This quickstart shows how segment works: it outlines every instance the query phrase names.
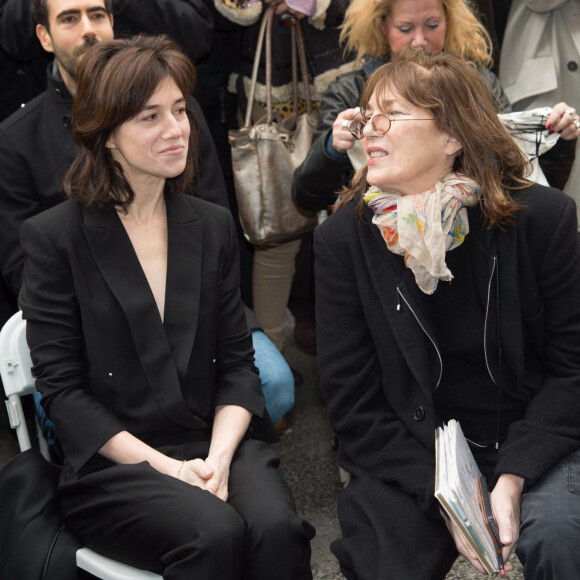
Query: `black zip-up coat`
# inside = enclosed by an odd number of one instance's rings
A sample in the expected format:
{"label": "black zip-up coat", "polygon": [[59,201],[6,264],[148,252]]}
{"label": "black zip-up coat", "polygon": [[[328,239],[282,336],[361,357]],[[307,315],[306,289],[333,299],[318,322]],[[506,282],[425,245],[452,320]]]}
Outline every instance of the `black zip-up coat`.
{"label": "black zip-up coat", "polygon": [[[421,293],[402,257],[389,252],[377,227],[371,223],[372,211],[365,206],[361,222],[354,201],[330,216],[315,232],[318,350],[321,386],[328,405],[330,424],[340,440],[339,461],[348,472],[365,474],[384,483],[394,483],[417,500],[423,512],[434,507],[434,432],[440,422],[434,411],[433,394],[442,369],[431,322],[421,307]],[[486,228],[479,206],[468,209],[470,228],[470,253],[477,293],[487,307],[484,343],[490,373],[496,380],[501,356],[516,380],[501,387],[526,404],[525,416],[511,424],[497,457],[496,474],[511,473],[524,477],[529,488],[562,458],[580,446],[580,245],[574,201],[559,191],[535,184],[513,195],[521,206],[516,215],[517,225],[503,230]],[[474,321],[465,320],[465,328],[477,333]],[[403,517],[394,505],[393,518]]]}

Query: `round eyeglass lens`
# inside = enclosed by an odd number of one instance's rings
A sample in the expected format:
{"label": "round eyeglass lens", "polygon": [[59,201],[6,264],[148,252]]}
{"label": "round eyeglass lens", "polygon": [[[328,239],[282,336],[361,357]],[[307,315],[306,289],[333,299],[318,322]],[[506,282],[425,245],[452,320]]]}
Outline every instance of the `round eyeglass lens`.
{"label": "round eyeglass lens", "polygon": [[354,120],[350,125],[349,130],[352,135],[359,140],[363,138],[363,133],[365,125],[362,121],[358,120]]}
{"label": "round eyeglass lens", "polygon": [[367,123],[359,120],[354,120],[349,127],[351,134],[358,139],[362,139],[365,126],[370,122],[371,124],[372,130],[382,136],[389,131],[391,124],[390,118],[385,113],[378,113],[372,117]]}
{"label": "round eyeglass lens", "polygon": [[382,113],[377,113],[371,120],[372,125],[374,131],[382,135],[388,132],[391,126],[391,120],[386,114]]}

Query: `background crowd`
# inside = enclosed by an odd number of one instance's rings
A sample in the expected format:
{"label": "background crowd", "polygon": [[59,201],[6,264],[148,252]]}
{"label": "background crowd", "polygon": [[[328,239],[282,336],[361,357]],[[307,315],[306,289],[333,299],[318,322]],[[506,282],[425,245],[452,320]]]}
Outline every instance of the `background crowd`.
{"label": "background crowd", "polygon": [[[294,388],[302,377],[283,360],[288,325],[294,326],[294,343],[306,353],[317,355],[313,233],[268,247],[254,247],[245,240],[237,214],[228,131],[239,128],[246,106],[259,27],[266,1],[214,0],[48,0],[38,3],[51,14],[82,9],[90,16],[76,27],[55,27],[32,13],[27,0],[0,0],[0,214],[0,325],[16,310],[23,274],[19,231],[24,221],[64,201],[62,182],[75,154],[72,136],[72,108],[76,91],[75,72],[87,49],[100,42],[141,33],[152,35],[165,34],[177,42],[196,67],[197,81],[188,103],[199,121],[199,172],[187,192],[231,210],[238,241],[241,270],[241,294],[268,411],[279,432],[283,432],[294,403]],[[312,95],[319,120],[308,155],[293,177],[293,197],[300,208],[329,214],[342,187],[348,186],[357,169],[357,141],[349,129],[357,117],[360,95],[368,76],[407,46],[454,55],[474,65],[497,97],[498,112],[522,111],[551,106],[553,112],[544,120],[547,131],[559,134],[555,145],[538,159],[548,183],[580,203],[580,170],[575,159],[580,124],[576,110],[580,93],[580,3],[576,0],[350,0],[287,0],[278,4],[273,47],[273,102],[278,120],[289,115],[293,105],[289,29],[283,25],[283,14],[291,13],[299,20],[304,36]],[[262,61],[252,119],[257,122],[265,108],[265,73]],[[424,13],[426,18],[413,30],[398,25],[394,19],[417,22]],[[102,5],[110,9],[112,25],[97,16]],[[304,86],[300,86],[299,107],[304,108]],[[37,24],[43,25],[45,33],[38,33]],[[383,17],[387,5],[390,16]]]}

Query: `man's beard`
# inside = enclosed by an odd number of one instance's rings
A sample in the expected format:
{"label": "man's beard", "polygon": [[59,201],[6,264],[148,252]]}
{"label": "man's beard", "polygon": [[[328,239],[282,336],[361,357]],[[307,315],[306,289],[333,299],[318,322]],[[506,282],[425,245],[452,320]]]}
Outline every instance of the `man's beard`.
{"label": "man's beard", "polygon": [[73,50],[72,55],[67,53],[62,53],[55,51],[55,56],[57,61],[70,77],[74,79],[74,77],[82,56],[87,50],[99,42],[96,37],[92,37],[85,40],[85,41],[81,46],[77,47]]}

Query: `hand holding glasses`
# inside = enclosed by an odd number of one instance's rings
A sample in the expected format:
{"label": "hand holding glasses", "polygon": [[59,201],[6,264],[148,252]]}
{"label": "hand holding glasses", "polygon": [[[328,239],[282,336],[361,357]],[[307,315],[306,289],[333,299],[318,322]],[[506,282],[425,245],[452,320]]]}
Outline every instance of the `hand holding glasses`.
{"label": "hand holding glasses", "polygon": [[381,137],[390,130],[392,122],[405,121],[422,121],[427,120],[434,121],[434,118],[417,118],[395,119],[391,119],[386,113],[376,113],[367,121],[355,120],[350,123],[349,131],[356,139],[361,140],[364,136],[364,129],[368,123],[377,136]]}

